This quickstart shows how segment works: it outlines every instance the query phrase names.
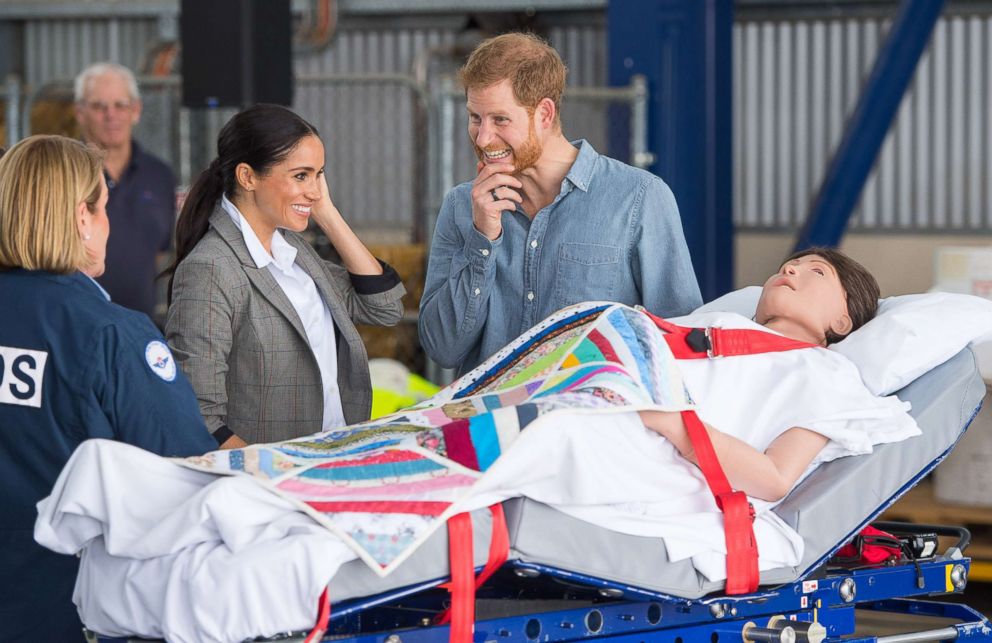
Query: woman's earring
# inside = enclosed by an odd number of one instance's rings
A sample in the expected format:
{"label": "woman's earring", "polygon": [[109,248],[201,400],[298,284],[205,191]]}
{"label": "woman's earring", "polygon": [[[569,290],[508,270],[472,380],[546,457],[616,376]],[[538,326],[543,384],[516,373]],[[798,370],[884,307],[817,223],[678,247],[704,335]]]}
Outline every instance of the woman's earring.
{"label": "woman's earring", "polygon": [[91,235],[89,234],[84,234],[82,238],[83,238],[84,241],[88,241],[91,240]]}

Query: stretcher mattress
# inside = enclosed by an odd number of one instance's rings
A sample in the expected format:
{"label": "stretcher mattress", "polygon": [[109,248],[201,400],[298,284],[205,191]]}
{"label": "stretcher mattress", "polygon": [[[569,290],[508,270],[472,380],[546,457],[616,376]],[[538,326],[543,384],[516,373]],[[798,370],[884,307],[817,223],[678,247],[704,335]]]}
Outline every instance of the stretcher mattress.
{"label": "stretcher mattress", "polygon": [[[912,404],[912,414],[924,434],[903,442],[877,446],[872,454],[838,459],[820,466],[802,482],[773,511],[804,538],[806,551],[800,565],[764,571],[760,576],[762,585],[775,585],[802,579],[942,460],[953,447],[980,406],[986,390],[972,352],[967,349],[898,392],[899,398]],[[708,581],[694,569],[691,560],[670,563],[660,539],[623,534],[578,520],[540,503],[522,497],[505,503],[511,546],[510,560],[513,564],[539,567],[546,573],[575,580],[575,574],[600,579],[627,591],[628,596],[666,595],[693,599],[721,590],[725,583]],[[330,585],[332,601],[389,593],[404,587],[419,587],[447,576],[447,533],[439,530],[407,562],[386,578],[379,578],[358,560],[345,564]],[[488,510],[473,512],[475,565],[485,564],[492,524]]]}

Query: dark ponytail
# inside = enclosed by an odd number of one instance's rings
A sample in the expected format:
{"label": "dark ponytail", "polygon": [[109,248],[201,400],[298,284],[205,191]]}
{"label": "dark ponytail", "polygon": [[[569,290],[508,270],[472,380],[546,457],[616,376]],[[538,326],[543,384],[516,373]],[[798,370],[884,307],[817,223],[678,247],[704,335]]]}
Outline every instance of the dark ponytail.
{"label": "dark ponytail", "polygon": [[240,163],[245,163],[261,176],[288,156],[300,140],[308,136],[320,136],[315,127],[287,108],[271,104],[258,104],[245,109],[231,118],[220,131],[217,144],[217,156],[197,178],[186,197],[178,218],[176,229],[176,260],[161,274],[169,276],[168,300],[171,305],[173,278],[176,269],[208,231],[210,217],[222,195],[233,197],[236,188],[235,169]]}

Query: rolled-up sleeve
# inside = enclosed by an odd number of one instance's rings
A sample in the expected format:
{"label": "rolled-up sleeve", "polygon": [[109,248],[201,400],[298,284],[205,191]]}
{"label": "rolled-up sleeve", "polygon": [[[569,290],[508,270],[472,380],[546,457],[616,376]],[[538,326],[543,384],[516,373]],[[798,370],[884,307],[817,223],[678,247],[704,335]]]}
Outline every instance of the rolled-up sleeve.
{"label": "rolled-up sleeve", "polygon": [[354,323],[381,326],[392,326],[399,322],[403,314],[402,298],[406,292],[399,276],[394,269],[382,260],[377,258],[383,270],[382,274],[374,275],[361,275],[350,273],[335,260],[320,260],[338,294],[343,300],[349,316]]}

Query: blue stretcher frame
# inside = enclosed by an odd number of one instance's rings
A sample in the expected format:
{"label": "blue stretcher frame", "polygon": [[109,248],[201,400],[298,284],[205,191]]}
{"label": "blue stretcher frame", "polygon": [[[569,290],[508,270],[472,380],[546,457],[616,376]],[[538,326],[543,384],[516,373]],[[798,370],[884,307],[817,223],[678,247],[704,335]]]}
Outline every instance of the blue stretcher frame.
{"label": "blue stretcher frame", "polygon": [[[576,607],[477,620],[474,641],[480,643],[492,641],[511,642],[599,640],[677,643],[718,643],[722,641],[741,641],[745,626],[768,627],[773,618],[786,622],[818,623],[826,629],[824,643],[843,639],[844,643],[913,641],[919,633],[889,637],[854,637],[857,609],[917,616],[940,617],[956,621],[930,632],[938,640],[992,641],[992,626],[985,617],[965,605],[910,598],[964,592],[971,559],[957,558],[946,552],[916,566],[911,563],[832,572],[814,580],[809,579],[744,596],[717,596],[700,600],[661,598],[652,601],[608,599]],[[445,595],[435,591],[432,596],[421,596],[424,588],[418,587],[357,609],[338,610],[323,641],[348,641],[354,643],[431,643],[448,640],[449,626],[424,625],[425,615],[442,609]],[[93,637],[100,643],[122,643],[136,639]],[[306,633],[296,633],[280,640],[301,640]],[[479,595],[482,600],[501,600],[491,593]],[[527,572],[520,580],[525,583],[538,578]],[[503,591],[502,601],[519,600]],[[528,565],[519,569],[533,570],[535,566]]]}
{"label": "blue stretcher frame", "polygon": [[[965,605],[910,598],[964,592],[971,561],[952,548],[915,566],[912,562],[829,572],[819,578],[802,580],[743,596],[717,595],[696,601],[657,594],[649,600],[635,589],[527,563],[507,563],[517,577],[517,583],[480,593],[480,601],[538,601],[513,596],[529,583],[538,579],[567,580],[573,589],[584,588],[599,601],[576,599],[577,607],[491,618],[481,617],[476,623],[474,641],[566,641],[599,639],[685,643],[716,643],[720,640],[742,641],[742,631],[748,624],[765,628],[774,616],[789,621],[816,622],[825,627],[826,640],[875,641],[876,637],[848,638],[855,633],[856,609],[888,612],[916,616],[937,616],[957,621],[942,628],[942,640],[957,639],[992,641],[992,626],[986,618]],[[410,643],[443,641],[448,639],[449,627],[428,625],[427,615],[444,607],[446,595],[436,591],[430,596],[423,596],[423,585],[358,605],[343,604],[332,619],[326,640],[349,641],[356,643]],[[611,590],[626,592],[622,600],[611,599]]]}

